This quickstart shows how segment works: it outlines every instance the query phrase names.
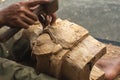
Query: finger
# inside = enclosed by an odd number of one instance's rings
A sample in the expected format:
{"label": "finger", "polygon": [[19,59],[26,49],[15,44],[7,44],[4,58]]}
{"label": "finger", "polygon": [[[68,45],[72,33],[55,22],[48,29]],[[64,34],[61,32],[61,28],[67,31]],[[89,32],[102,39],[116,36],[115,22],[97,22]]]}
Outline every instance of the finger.
{"label": "finger", "polygon": [[36,22],[32,19],[22,14],[23,15],[20,15],[21,20],[22,20],[28,24],[31,25],[35,23]]}
{"label": "finger", "polygon": [[39,20],[38,19],[37,15],[27,9],[24,9],[23,11],[27,17],[28,17],[34,20],[35,21]]}
{"label": "finger", "polygon": [[51,17],[48,15],[47,14],[45,21],[46,19],[46,25],[49,25],[51,21]]}
{"label": "finger", "polygon": [[31,7],[32,7],[42,4],[49,3],[53,0],[32,0],[34,1],[29,1],[24,3],[26,6],[30,8]]}
{"label": "finger", "polygon": [[24,28],[26,29],[29,28],[29,25],[20,19],[15,22],[15,23],[17,27]]}
{"label": "finger", "polygon": [[52,14],[51,17],[52,17],[50,25],[51,23],[51,26],[54,22],[55,24],[56,18],[57,20],[56,14]]}

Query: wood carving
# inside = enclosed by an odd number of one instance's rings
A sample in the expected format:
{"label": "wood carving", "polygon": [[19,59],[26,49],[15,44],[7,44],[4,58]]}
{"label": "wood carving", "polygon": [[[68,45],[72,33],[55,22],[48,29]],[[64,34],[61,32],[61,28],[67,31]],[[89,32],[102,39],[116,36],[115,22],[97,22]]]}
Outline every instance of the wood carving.
{"label": "wood carving", "polygon": [[104,72],[95,66],[94,65],[90,75],[90,80],[105,80],[105,72]]}
{"label": "wood carving", "polygon": [[[93,36],[90,36],[88,31],[82,27],[74,23],[64,20],[58,19],[55,24],[44,29],[42,33],[38,36],[36,33],[37,36],[35,37],[31,36],[30,38],[31,42],[31,46],[33,50],[33,53],[36,57],[37,63],[36,68],[38,72],[41,72],[46,73],[57,78],[65,80],[89,80],[91,70],[96,61],[102,57],[106,52],[106,46],[92,37]],[[38,31],[38,33],[41,33],[41,31]]]}

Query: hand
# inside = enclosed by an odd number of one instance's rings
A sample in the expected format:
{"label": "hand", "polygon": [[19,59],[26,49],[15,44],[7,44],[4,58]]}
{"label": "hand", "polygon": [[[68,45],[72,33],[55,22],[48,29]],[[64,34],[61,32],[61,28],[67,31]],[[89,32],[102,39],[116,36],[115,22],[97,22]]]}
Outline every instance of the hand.
{"label": "hand", "polygon": [[[48,15],[45,13],[43,14],[38,14],[39,21],[41,22],[43,26],[46,26],[50,24],[51,25],[55,22],[57,18],[55,13],[51,14],[52,15]],[[39,9],[40,5],[38,6],[32,7],[32,10],[35,11],[39,11]],[[35,1],[33,0],[28,0],[31,1]]]}
{"label": "hand", "polygon": [[38,16],[39,20],[43,25],[44,26],[46,26],[50,24],[51,25],[56,21],[56,17],[57,18],[55,13],[54,13],[50,15],[40,15]]}
{"label": "hand", "polygon": [[0,18],[1,24],[6,25],[12,27],[19,27],[22,28],[20,27],[26,28],[30,27],[28,26],[34,24],[34,22],[38,19],[36,14],[35,14],[29,9],[36,6],[42,4],[50,2],[49,0],[33,0],[35,1],[22,2],[18,2],[20,3],[13,4],[6,8],[1,11],[0,12]]}

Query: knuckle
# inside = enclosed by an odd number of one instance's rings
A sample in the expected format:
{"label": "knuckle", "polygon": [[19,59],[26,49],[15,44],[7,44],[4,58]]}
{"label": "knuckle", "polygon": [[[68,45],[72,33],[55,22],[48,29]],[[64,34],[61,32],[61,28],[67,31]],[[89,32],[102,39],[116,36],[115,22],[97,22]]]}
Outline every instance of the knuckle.
{"label": "knuckle", "polygon": [[19,18],[24,18],[24,14],[21,13],[19,16],[21,17]]}
{"label": "knuckle", "polygon": [[21,12],[24,12],[25,11],[25,7],[23,6],[21,6],[20,9]]}

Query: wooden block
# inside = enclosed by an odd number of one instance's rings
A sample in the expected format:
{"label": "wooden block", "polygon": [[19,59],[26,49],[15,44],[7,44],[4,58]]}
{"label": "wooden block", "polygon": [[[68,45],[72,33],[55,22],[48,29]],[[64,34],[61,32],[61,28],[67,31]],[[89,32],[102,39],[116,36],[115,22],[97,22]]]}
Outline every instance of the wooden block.
{"label": "wooden block", "polygon": [[94,39],[93,37],[89,36],[88,37],[79,43],[78,44],[75,48],[68,53],[67,54],[64,61],[63,60],[62,72],[63,73],[61,73],[63,77],[64,77],[68,80],[82,80],[80,79],[84,78],[84,80],[89,80],[89,75],[92,68],[96,61],[102,57],[106,52],[106,48],[105,45]]}
{"label": "wooden block", "polygon": [[[86,37],[88,36],[88,31],[82,27],[74,23],[70,22],[66,20],[62,20],[58,19],[54,25],[50,26],[49,27],[45,29],[45,33],[44,33],[37,38],[33,46],[33,52],[36,56],[38,62],[37,63],[37,69],[38,71],[47,73],[56,77],[59,77],[60,76],[62,61],[64,56],[70,49],[76,45],[77,45],[77,43],[81,41]],[[47,69],[49,66],[49,70]],[[42,62],[39,61],[43,60],[42,61]],[[43,66],[40,66],[41,65]],[[45,66],[47,67],[44,67]]]}
{"label": "wooden block", "polygon": [[33,42],[34,44],[34,41],[38,38],[36,37],[40,37],[38,36],[43,32],[43,28],[42,24],[38,21],[36,21],[34,25],[32,25],[27,29],[24,30],[23,36],[28,37],[30,40],[32,45]]}
{"label": "wooden block", "polygon": [[74,23],[70,22],[67,20],[60,20],[58,19],[55,24],[51,26],[48,28],[49,32],[54,39],[53,40],[57,43],[58,43],[64,47],[65,48],[71,48],[77,43],[80,41],[81,41],[88,35],[88,31],[84,28]]}
{"label": "wooden block", "polygon": [[44,73],[49,74],[50,68],[50,54],[46,55],[36,55],[36,62],[37,60],[36,69],[37,73]]}
{"label": "wooden block", "polygon": [[52,54],[42,55],[38,55],[36,56],[37,62],[37,70],[40,74],[40,72],[45,73],[57,78],[60,78],[61,68],[62,63],[64,56],[66,53],[67,52],[69,51],[67,50],[60,50],[62,51],[58,52],[58,54]]}
{"label": "wooden block", "polygon": [[64,80],[89,80],[90,72],[92,68],[96,61],[100,58],[106,53],[106,49],[105,45],[101,43],[89,35],[88,36],[88,31],[82,27],[74,23],[70,22],[66,20],[62,20],[58,19],[56,23],[53,25],[46,28],[40,36],[36,39],[35,40],[34,38],[35,42],[32,46],[33,48],[33,52],[36,56],[37,64],[37,71],[46,73],[53,76],[57,78],[64,78]]}
{"label": "wooden block", "polygon": [[39,36],[36,40],[36,42],[33,47],[33,51],[35,55],[43,55],[48,54],[55,53],[61,50],[62,48],[63,47],[59,44],[54,43],[51,38],[49,34],[45,33],[43,33],[43,34]]}
{"label": "wooden block", "polygon": [[99,69],[98,67],[94,66],[91,72],[90,76],[90,80],[105,80],[105,72]]}
{"label": "wooden block", "polygon": [[61,73],[61,68],[64,57],[64,55],[70,50],[64,49],[62,50],[57,54],[53,55],[52,55],[50,59],[51,63],[50,68],[50,73],[55,77],[60,78],[61,76],[60,77]]}

